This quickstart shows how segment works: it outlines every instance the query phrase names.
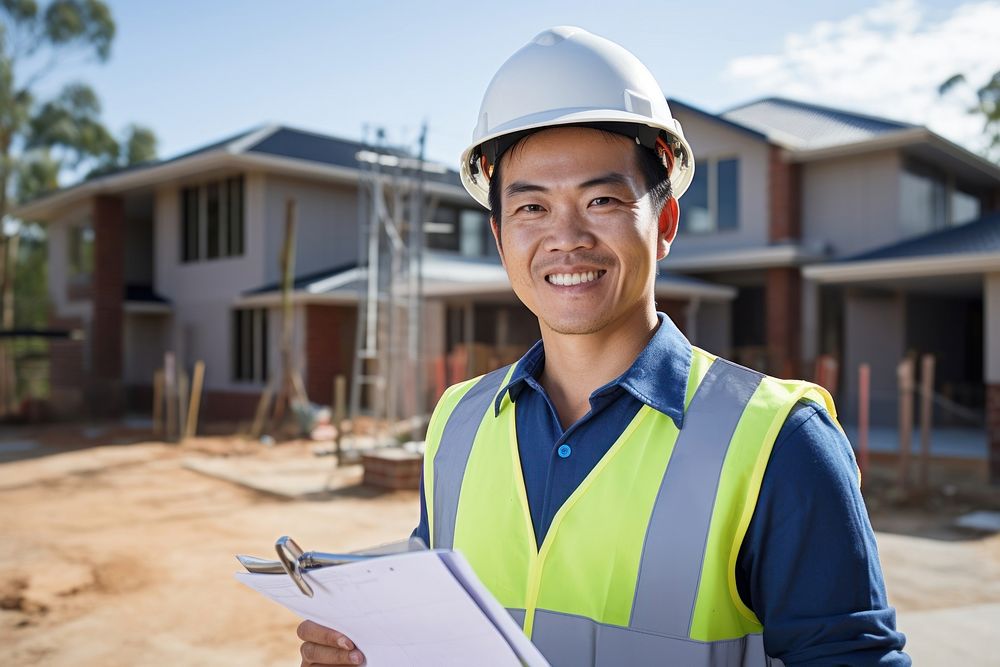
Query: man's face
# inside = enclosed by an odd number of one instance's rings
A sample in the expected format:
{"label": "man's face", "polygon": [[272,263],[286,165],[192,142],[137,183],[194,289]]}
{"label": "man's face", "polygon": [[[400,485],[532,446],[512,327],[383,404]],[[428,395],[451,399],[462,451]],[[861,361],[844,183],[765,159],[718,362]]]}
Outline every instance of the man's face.
{"label": "man's face", "polygon": [[[653,311],[655,263],[666,255],[676,230],[677,200],[669,199],[660,216],[653,209],[644,180],[636,162],[635,148],[628,138],[590,129],[569,127],[548,129],[530,136],[502,157],[501,223],[497,246],[516,295],[539,318],[540,326],[561,334],[589,334],[626,324]],[[494,236],[499,232],[494,221]]]}

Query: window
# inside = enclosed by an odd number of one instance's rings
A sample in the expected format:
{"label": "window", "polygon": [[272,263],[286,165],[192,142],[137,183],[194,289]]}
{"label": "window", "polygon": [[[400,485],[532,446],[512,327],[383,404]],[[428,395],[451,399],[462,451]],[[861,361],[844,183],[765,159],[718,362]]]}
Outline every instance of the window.
{"label": "window", "polygon": [[268,378],[268,318],[266,309],[237,309],[232,312],[232,357],[233,381],[240,382],[265,383]]}
{"label": "window", "polygon": [[918,165],[908,165],[901,174],[900,187],[900,222],[904,232],[909,235],[923,234],[945,226],[947,214],[947,204],[945,184],[941,174],[929,168]]}
{"label": "window", "polygon": [[979,196],[973,193],[965,191],[960,188],[953,188],[951,195],[951,224],[955,226],[964,224],[976,220],[982,216],[982,201]]}
{"label": "window", "polygon": [[950,226],[957,226],[979,219],[982,214],[983,198],[980,193],[964,184],[955,182],[954,177],[928,165],[910,160],[905,165],[900,177],[900,223],[905,234],[910,235],[924,234]]}
{"label": "window", "polygon": [[461,208],[445,205],[439,205],[434,212],[432,221],[424,223],[425,244],[428,249],[452,251],[471,257],[481,257],[496,254],[490,252],[493,248],[492,234],[489,229],[488,216],[485,211],[468,208]]}
{"label": "window", "polygon": [[683,198],[683,204],[679,231],[697,234],[712,233],[717,231],[734,230],[739,227],[739,159],[710,159],[702,161],[696,166],[694,178]]}
{"label": "window", "polygon": [[219,181],[214,181],[202,185],[183,188],[181,192],[181,261],[186,262],[240,256],[244,253],[244,213],[243,196],[244,184],[242,175]]}
{"label": "window", "polygon": [[79,285],[89,285],[94,268],[94,229],[88,224],[79,224],[69,228],[67,260],[69,271],[69,279],[72,284]]}

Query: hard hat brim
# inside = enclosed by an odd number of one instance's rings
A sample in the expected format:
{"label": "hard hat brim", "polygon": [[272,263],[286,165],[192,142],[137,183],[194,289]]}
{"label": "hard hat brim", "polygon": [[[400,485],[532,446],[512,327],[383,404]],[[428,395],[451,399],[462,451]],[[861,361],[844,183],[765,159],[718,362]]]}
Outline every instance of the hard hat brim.
{"label": "hard hat brim", "polygon": [[605,126],[611,124],[644,125],[664,132],[670,136],[675,149],[679,146],[681,154],[676,155],[670,177],[673,196],[678,199],[688,188],[693,178],[694,170],[693,154],[690,146],[678,128],[668,127],[646,116],[630,112],[605,109],[559,109],[525,116],[497,126],[494,130],[468,147],[462,154],[460,174],[463,185],[473,198],[486,208],[490,208],[488,195],[489,191],[488,177],[483,173],[473,174],[472,156],[485,144],[507,135],[568,125],[585,125],[592,124]]}

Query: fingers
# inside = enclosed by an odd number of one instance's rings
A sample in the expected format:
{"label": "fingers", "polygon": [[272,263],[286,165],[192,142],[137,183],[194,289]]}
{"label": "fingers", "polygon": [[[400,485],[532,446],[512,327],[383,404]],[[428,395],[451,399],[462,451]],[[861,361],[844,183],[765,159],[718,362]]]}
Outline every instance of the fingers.
{"label": "fingers", "polygon": [[304,621],[297,627],[297,635],[303,642],[301,649],[303,667],[319,667],[323,665],[361,665],[365,658],[356,648],[353,642],[342,633],[311,621]]}
{"label": "fingers", "polygon": [[302,667],[317,667],[329,665],[360,665],[363,661],[363,655],[358,650],[347,650],[339,648],[320,645],[314,643],[306,642],[301,645]]}

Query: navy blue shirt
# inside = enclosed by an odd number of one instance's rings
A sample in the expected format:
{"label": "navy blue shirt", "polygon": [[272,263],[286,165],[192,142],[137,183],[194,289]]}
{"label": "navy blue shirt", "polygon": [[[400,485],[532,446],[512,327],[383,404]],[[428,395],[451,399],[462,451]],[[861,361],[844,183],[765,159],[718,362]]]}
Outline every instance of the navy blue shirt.
{"label": "navy blue shirt", "polygon": [[[739,554],[735,581],[741,597],[763,623],[765,650],[788,665],[911,665],[910,660],[901,650],[906,638],[895,630],[895,611],[888,605],[875,541],[857,479],[854,455],[850,444],[825,409],[804,400],[791,412],[778,436],[763,479],[757,505]],[[659,313],[659,327],[627,372],[590,394],[590,411],[564,431],[553,404],[539,381],[545,362],[541,340],[522,357],[496,401],[496,412],[505,393],[517,404],[516,427],[522,470],[537,544],[541,544],[556,512],[603,456],[644,404],[670,417],[681,429],[692,350],[689,342],[665,314]],[[426,508],[421,488],[421,521],[414,534],[429,543]]]}

